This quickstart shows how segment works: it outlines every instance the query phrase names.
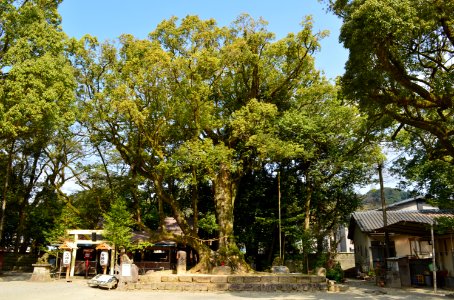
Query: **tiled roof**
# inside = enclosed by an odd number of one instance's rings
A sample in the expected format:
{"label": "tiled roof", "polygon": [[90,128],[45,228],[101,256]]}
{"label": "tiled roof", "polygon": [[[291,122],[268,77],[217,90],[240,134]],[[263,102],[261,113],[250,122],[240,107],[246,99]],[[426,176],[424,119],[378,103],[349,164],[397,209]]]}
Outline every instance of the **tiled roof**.
{"label": "tiled roof", "polygon": [[[454,212],[445,210],[421,210],[417,211],[387,211],[387,226],[401,222],[408,222],[428,224],[432,224],[435,218],[443,216],[454,217]],[[383,220],[383,212],[381,211],[371,210],[373,211],[362,211],[356,212],[352,214],[352,220],[354,220],[362,232],[373,232],[378,230],[384,227]]]}

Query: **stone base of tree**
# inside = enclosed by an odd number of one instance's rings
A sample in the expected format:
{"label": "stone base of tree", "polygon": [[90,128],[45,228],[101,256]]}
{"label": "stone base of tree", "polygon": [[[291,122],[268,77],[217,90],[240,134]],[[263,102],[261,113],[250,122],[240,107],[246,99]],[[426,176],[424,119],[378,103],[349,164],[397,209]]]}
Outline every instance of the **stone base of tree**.
{"label": "stone base of tree", "polygon": [[279,291],[286,292],[321,291],[326,291],[328,288],[326,277],[322,276],[295,274],[234,275],[178,275],[174,274],[170,275],[165,275],[152,274],[148,275],[141,275],[137,283],[128,285],[128,289],[155,290],[186,291],[250,291],[273,292]]}
{"label": "stone base of tree", "polygon": [[279,266],[272,266],[272,270],[271,268],[272,273],[281,274],[288,274],[289,272],[289,268],[286,266],[281,265]]}
{"label": "stone base of tree", "polygon": [[212,274],[215,275],[228,275],[232,274],[232,268],[228,266],[217,266],[212,269]]}

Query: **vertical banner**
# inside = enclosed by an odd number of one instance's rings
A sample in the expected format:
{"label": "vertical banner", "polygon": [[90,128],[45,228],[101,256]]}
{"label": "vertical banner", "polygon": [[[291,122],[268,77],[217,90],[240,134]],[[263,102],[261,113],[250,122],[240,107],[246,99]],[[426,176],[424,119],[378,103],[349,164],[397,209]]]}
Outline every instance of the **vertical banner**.
{"label": "vertical banner", "polygon": [[65,266],[69,266],[71,263],[71,252],[69,251],[64,251],[63,254],[63,265]]}
{"label": "vertical banner", "polygon": [[108,264],[109,258],[108,251],[102,251],[100,254],[100,265],[103,266],[107,266]]}

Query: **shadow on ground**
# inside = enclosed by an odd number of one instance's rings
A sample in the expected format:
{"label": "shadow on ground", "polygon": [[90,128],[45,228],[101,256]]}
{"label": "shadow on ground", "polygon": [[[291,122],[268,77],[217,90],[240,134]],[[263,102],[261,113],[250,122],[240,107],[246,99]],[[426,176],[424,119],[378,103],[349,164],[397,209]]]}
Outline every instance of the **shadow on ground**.
{"label": "shadow on ground", "polygon": [[31,279],[32,273],[14,272],[2,272],[4,273],[0,273],[0,282],[19,281],[27,281]]}
{"label": "shadow on ground", "polygon": [[436,294],[432,287],[416,287],[400,288],[380,287],[376,285],[374,281],[370,281],[349,279],[344,283],[348,286],[350,291],[355,291],[360,292],[366,295],[373,296],[373,295],[380,296],[378,295],[396,296],[404,298],[411,298],[413,295],[415,299],[419,299],[422,297],[431,297],[431,299],[442,297],[450,297],[454,291],[450,290],[438,289]]}

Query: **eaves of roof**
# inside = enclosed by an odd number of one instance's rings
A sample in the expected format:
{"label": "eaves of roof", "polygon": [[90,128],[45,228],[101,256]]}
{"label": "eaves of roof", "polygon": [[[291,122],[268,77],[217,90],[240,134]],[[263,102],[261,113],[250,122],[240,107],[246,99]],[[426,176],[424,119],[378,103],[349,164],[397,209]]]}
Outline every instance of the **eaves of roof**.
{"label": "eaves of roof", "polygon": [[[454,217],[454,211],[450,210],[420,210],[416,211],[386,211],[387,219],[387,225],[389,226],[398,223],[409,222],[414,223],[433,224],[435,219],[442,216],[449,217]],[[383,211],[364,211],[356,212],[352,214],[352,221],[354,221],[362,232],[371,232],[378,231],[384,227],[383,216]]]}

